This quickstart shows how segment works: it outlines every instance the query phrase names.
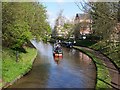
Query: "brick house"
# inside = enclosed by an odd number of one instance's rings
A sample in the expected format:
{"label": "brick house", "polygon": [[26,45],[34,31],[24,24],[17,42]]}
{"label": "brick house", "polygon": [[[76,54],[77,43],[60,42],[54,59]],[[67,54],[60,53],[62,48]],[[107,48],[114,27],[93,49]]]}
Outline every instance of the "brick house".
{"label": "brick house", "polygon": [[76,14],[74,21],[74,24],[80,24],[80,29],[79,27],[80,31],[81,36],[82,35],[91,34],[92,32],[91,28],[91,24],[92,20],[91,20],[89,15],[87,14]]}

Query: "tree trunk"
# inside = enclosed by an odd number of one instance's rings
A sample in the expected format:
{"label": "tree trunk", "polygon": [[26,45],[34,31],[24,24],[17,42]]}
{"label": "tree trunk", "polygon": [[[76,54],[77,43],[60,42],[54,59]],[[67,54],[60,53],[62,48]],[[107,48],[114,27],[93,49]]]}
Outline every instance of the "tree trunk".
{"label": "tree trunk", "polygon": [[20,52],[16,51],[16,62],[18,62],[18,59],[19,53]]}

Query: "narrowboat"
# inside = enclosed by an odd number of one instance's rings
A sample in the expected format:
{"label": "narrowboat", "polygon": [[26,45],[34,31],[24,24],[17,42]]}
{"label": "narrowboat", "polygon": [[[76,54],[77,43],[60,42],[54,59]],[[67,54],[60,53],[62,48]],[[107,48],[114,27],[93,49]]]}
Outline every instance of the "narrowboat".
{"label": "narrowboat", "polygon": [[56,57],[62,57],[63,55],[63,53],[62,49],[60,45],[57,45],[53,47],[53,56]]}

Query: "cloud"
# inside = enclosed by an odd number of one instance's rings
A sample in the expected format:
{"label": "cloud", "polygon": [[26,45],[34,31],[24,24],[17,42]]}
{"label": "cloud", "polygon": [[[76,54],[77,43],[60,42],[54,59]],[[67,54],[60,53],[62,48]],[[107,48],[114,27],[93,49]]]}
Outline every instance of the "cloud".
{"label": "cloud", "polygon": [[56,16],[53,12],[49,11],[47,12],[48,16],[48,21],[53,29],[54,26],[56,17]]}
{"label": "cloud", "polygon": [[49,22],[51,27],[54,28],[55,23],[55,19],[57,18],[52,17],[54,18],[49,18]]}
{"label": "cloud", "polygon": [[51,11],[47,11],[47,15],[50,16],[54,15],[53,14]]}

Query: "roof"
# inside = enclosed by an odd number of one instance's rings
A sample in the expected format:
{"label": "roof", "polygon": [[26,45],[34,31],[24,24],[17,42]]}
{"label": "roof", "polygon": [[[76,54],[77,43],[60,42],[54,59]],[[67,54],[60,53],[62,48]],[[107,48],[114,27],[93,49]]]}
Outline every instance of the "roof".
{"label": "roof", "polygon": [[83,14],[77,13],[75,19],[75,20],[80,19],[90,19],[90,15],[88,14]]}

